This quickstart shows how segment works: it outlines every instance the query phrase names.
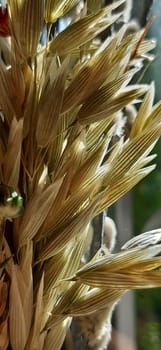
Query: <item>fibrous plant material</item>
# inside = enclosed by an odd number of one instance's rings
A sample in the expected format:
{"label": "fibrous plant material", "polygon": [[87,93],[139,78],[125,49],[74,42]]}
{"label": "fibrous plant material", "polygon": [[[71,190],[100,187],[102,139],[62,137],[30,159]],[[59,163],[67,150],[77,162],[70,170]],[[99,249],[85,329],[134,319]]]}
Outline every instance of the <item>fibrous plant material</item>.
{"label": "fibrous plant material", "polygon": [[[122,26],[117,33],[112,33],[105,41],[101,41],[100,34],[119,20],[123,14],[118,10],[125,0],[117,1],[107,7],[101,8],[100,1],[82,3],[82,12],[73,10],[79,1],[8,0],[7,8],[1,9],[5,21],[0,40],[0,128],[0,172],[3,194],[0,198],[1,229],[0,236],[0,347],[4,349],[21,350],[43,349],[48,350],[60,350],[73,317],[89,315],[102,309],[109,315],[109,333],[106,339],[110,339],[110,319],[112,310],[119,299],[129,289],[160,287],[161,283],[160,267],[161,263],[161,230],[142,235],[127,243],[119,253],[113,254],[105,248],[104,256],[98,251],[88,264],[82,261],[90,223],[93,218],[116,201],[155,168],[155,164],[149,165],[156,155],[149,155],[161,133],[161,102],[153,106],[154,84],[149,85],[132,83],[134,76],[144,65],[144,60],[150,57],[148,52],[154,48],[156,42],[144,39],[144,30],[126,36],[126,26]],[[51,35],[52,23],[65,16],[72,9],[71,24],[59,34],[55,27],[55,34]],[[128,116],[123,110],[136,103],[140,105],[127,131],[126,125]],[[22,201],[22,195],[24,203],[24,208],[19,217]]]}

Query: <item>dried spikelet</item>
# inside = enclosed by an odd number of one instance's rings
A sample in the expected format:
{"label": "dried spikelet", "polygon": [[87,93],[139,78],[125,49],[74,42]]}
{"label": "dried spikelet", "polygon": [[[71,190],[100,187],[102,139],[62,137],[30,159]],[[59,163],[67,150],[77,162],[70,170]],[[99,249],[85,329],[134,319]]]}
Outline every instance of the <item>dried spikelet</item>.
{"label": "dried spikelet", "polygon": [[[63,179],[62,179],[52,184],[45,190],[41,193],[37,193],[31,200],[28,204],[27,210],[26,210],[21,222],[19,230],[22,233],[18,234],[19,239],[18,246],[20,247],[26,243],[34,237],[45,220],[53,204],[55,198],[58,192],[61,185]],[[30,219],[33,214],[33,220],[30,220]]]}
{"label": "dried spikelet", "polygon": [[35,309],[34,322],[31,334],[30,335],[26,348],[27,350],[32,349],[37,349],[41,347],[41,342],[40,344],[41,339],[40,335],[41,331],[41,321],[43,310],[43,297],[44,279],[44,275],[42,275],[39,286],[37,294],[36,304]]}
{"label": "dried spikelet", "polygon": [[42,0],[35,0],[33,3],[32,0],[23,1],[15,0],[16,1],[8,0],[10,16],[11,34],[15,37],[16,43],[20,50],[20,53],[24,55],[27,59],[32,58],[36,55],[37,50],[37,46],[39,42],[41,30],[42,30],[43,23],[44,1]]}
{"label": "dried spikelet", "polygon": [[11,124],[9,137],[8,140],[7,151],[3,160],[2,167],[3,165],[3,182],[15,188],[19,187],[18,186],[19,176],[20,166],[20,162],[21,152],[23,123],[21,119],[18,123],[15,119],[13,119]]}
{"label": "dried spikelet", "polygon": [[58,18],[63,16],[75,6],[78,2],[78,0],[66,0],[68,1],[62,0],[55,0],[57,1],[51,0],[47,0],[45,4],[45,21],[48,23],[54,23]]}
{"label": "dried spikelet", "polygon": [[72,319],[69,317],[65,319],[67,320],[62,321],[59,325],[57,325],[52,329],[48,332],[46,338],[45,337],[44,349],[48,350],[57,349],[61,349],[61,347],[63,344],[67,331],[67,330],[70,326],[71,322]]}
{"label": "dried spikelet", "polygon": [[[13,264],[13,268],[11,274],[11,278],[10,299],[9,309],[10,317],[9,330],[10,340],[11,344],[14,349],[17,349],[24,348],[27,341],[28,335],[26,324],[26,316],[24,312],[24,306],[23,304],[25,300],[24,296],[24,292],[26,287],[25,282],[20,274],[19,267]],[[31,299],[30,302],[32,301]]]}
{"label": "dried spikelet", "polygon": [[[66,245],[70,244],[71,240],[79,235],[85,230],[86,226],[91,219],[93,215],[94,210],[94,206],[89,206],[89,208],[87,208],[75,217],[73,219],[68,225],[67,227],[63,228],[60,229],[62,230],[56,230],[54,231],[52,236],[48,239],[46,245],[45,243],[39,253],[38,258],[39,261],[43,261],[50,258],[51,257],[56,253],[62,250],[64,246],[64,244]],[[83,221],[83,226],[82,224]]]}
{"label": "dried spikelet", "polygon": [[[51,77],[55,75],[55,79],[52,81],[46,82],[44,83],[46,88],[42,91],[41,96],[39,103],[39,114],[36,133],[37,143],[40,146],[45,146],[52,142],[55,136],[56,131],[63,98],[63,94],[65,85],[65,81],[67,72],[67,68],[69,63],[68,57],[63,63],[60,68],[51,69],[50,75]],[[53,93],[54,89],[55,91],[54,96]],[[49,98],[50,95],[51,101]]]}
{"label": "dried spikelet", "polygon": [[5,66],[1,59],[0,60],[0,88],[2,92],[0,98],[0,105],[3,112],[5,114],[7,123],[10,123],[15,113],[16,108],[16,104],[14,104],[14,93],[11,87],[11,86],[13,83],[11,77],[10,71]]}
{"label": "dried spikelet", "polygon": [[[158,230],[138,236],[124,245],[119,253],[111,254],[115,242],[116,230],[112,223],[110,234],[106,227],[110,219],[105,218],[104,246],[101,247],[104,257],[98,252],[86,262],[90,244],[88,238],[88,232],[92,219],[113,203],[155,168],[155,164],[149,165],[156,155],[149,155],[161,134],[161,101],[153,106],[155,89],[153,85],[133,84],[131,81],[143,66],[145,59],[150,59],[149,52],[155,45],[154,41],[144,39],[147,28],[127,35],[127,25],[122,27],[102,42],[100,34],[112,25],[117,29],[117,22],[121,23],[124,13],[119,12],[127,3],[123,0],[117,1],[103,8],[99,0],[82,2],[82,11],[77,15],[75,8],[81,3],[76,0],[47,0],[8,0],[8,5],[4,13],[7,17],[7,27],[0,32],[0,75],[0,256],[0,348],[16,350],[57,350],[61,348],[73,317],[85,317],[91,314],[100,325],[101,329],[96,329],[93,341],[89,338],[89,345],[98,347],[100,342],[108,343],[110,336],[110,321],[112,310],[123,294],[130,289],[156,287],[161,286],[160,268],[161,264],[161,232]],[[53,31],[52,23],[67,15],[71,9],[73,18],[69,26],[59,33]],[[136,102],[141,104],[127,131],[126,122],[128,106],[134,109]],[[108,339],[104,339],[101,323],[105,323],[107,317]],[[23,196],[24,203],[22,212],[22,198],[19,193]]]}
{"label": "dried spikelet", "polygon": [[[93,314],[98,311],[98,309],[110,308],[119,300],[121,296],[125,294],[126,290],[124,289],[108,288],[93,288],[91,290],[83,285],[81,289],[81,294],[76,294],[76,300],[72,300],[72,295],[75,290],[72,287],[67,295],[71,299],[70,307],[66,299],[61,300],[59,304],[59,310],[53,310],[53,314],[51,318],[51,322],[47,323],[47,327],[53,326],[56,322],[56,318],[61,319],[69,315],[74,317],[83,316],[89,314]],[[78,289],[79,284],[75,286]],[[66,308],[64,308],[64,303],[66,304]]]}
{"label": "dried spikelet", "polygon": [[58,35],[51,43],[49,49],[51,53],[57,53],[60,55],[65,55],[71,53],[74,47],[80,47],[88,42],[93,39],[96,35],[100,34],[103,30],[107,28],[119,18],[121,14],[108,17],[102,22],[99,21],[109,14],[113,8],[117,7],[119,2],[121,4],[124,0],[122,1],[118,1],[118,3],[111,5],[103,9],[100,9],[96,14],[87,16],[72,24],[65,30]]}

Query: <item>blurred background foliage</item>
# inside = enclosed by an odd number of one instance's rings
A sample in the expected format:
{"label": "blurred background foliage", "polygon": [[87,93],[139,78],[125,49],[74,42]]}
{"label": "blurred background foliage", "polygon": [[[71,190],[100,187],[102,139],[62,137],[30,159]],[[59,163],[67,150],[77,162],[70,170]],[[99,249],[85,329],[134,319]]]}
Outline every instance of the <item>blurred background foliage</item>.
{"label": "blurred background foliage", "polygon": [[[141,350],[161,350],[161,288],[153,290],[144,290],[135,292],[136,300],[137,326],[136,326],[138,349]],[[132,192],[133,204],[133,228],[135,233],[138,234],[145,230],[143,228],[148,226],[148,222],[153,215],[158,211],[158,216],[160,211],[160,223],[161,221],[161,139],[154,148],[157,155],[156,161],[157,165],[156,170],[150,174],[147,178],[139,183]],[[161,0],[156,0],[152,2],[148,16],[149,18],[154,15],[155,17],[154,21],[147,35],[147,36],[156,38],[157,42],[155,53],[155,59],[148,68],[143,78],[143,82],[148,82],[155,81],[156,89],[156,102],[161,99]]]}
{"label": "blurred background foliage", "polygon": [[[145,225],[146,221],[159,209],[161,208],[161,141],[159,141],[154,149],[157,155],[156,163],[157,161],[157,167],[155,171],[151,173],[148,177],[137,185],[133,191],[134,229],[135,232],[140,233]],[[155,102],[161,99],[161,42],[161,1],[155,0],[152,4],[149,11],[147,20],[154,15],[155,17],[150,29],[147,34],[148,37],[155,38],[157,42],[156,48],[154,53],[155,57],[154,61],[150,64],[144,76],[143,77],[143,81],[149,83],[154,80],[155,81],[156,91]]]}

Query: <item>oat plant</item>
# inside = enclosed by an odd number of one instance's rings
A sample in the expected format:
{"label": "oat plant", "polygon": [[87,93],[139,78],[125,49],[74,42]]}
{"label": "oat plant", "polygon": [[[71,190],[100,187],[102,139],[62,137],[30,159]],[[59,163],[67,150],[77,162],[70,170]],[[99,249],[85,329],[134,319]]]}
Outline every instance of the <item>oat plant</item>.
{"label": "oat plant", "polygon": [[[76,0],[8,0],[7,8],[1,8],[0,45],[0,174],[1,178],[0,193],[0,349],[25,350],[57,350],[61,348],[73,318],[92,314],[102,310],[109,319],[109,331],[108,338],[110,338],[110,316],[115,305],[122,295],[131,289],[161,287],[161,229],[145,233],[126,243],[118,253],[113,254],[105,247],[103,253],[99,251],[88,262],[83,258],[86,247],[91,220],[115,202],[155,168],[153,160],[156,156],[150,154],[161,133],[161,102],[153,106],[154,92],[154,85],[138,84],[135,76],[151,58],[149,52],[156,46],[154,41],[145,39],[145,30],[140,30],[130,35],[126,33],[127,25],[121,25],[119,31],[115,32],[114,22],[121,22],[123,14],[121,8],[125,0],[117,1],[106,7],[100,7],[101,1],[96,0],[83,3],[81,10],[77,11],[80,2]],[[129,120],[125,112],[127,107],[137,104],[138,110],[132,124],[127,128]],[[58,19],[65,17],[68,12],[71,23],[59,34],[57,28]],[[102,32],[107,32],[107,38],[102,40]]]}

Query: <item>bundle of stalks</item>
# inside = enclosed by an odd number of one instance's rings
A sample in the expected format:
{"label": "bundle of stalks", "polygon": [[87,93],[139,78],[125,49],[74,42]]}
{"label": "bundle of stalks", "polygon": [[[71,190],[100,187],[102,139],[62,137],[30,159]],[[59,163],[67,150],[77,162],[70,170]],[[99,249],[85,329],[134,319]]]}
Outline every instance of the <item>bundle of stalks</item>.
{"label": "bundle of stalks", "polygon": [[[144,62],[152,57],[147,53],[154,48],[156,42],[144,39],[144,29],[127,36],[125,25],[117,33],[113,33],[102,43],[99,35],[120,19],[122,15],[118,10],[125,0],[116,1],[107,7],[100,8],[100,1],[87,1],[80,12],[72,11],[72,21],[64,31],[51,35],[52,25],[80,3],[76,0],[8,0],[7,8],[1,9],[6,19],[1,31],[0,46],[1,55],[0,62],[0,172],[1,180],[0,211],[1,221],[0,246],[0,348],[16,350],[56,350],[61,349],[64,339],[74,317],[88,315],[105,308],[111,313],[116,303],[125,292],[131,289],[161,287],[161,229],[145,233],[126,244],[119,253],[113,254],[108,250],[103,257],[99,252],[87,263],[81,265],[81,258],[84,251],[90,222],[93,218],[115,202],[155,168],[155,164],[150,164],[156,155],[149,155],[161,133],[161,101],[153,106],[154,92],[154,84],[149,85],[132,83],[135,74],[144,67]],[[125,137],[126,123],[123,108],[139,103],[138,111],[128,132]],[[47,35],[43,45],[42,35],[46,30]],[[19,216],[23,200],[23,212]]]}

